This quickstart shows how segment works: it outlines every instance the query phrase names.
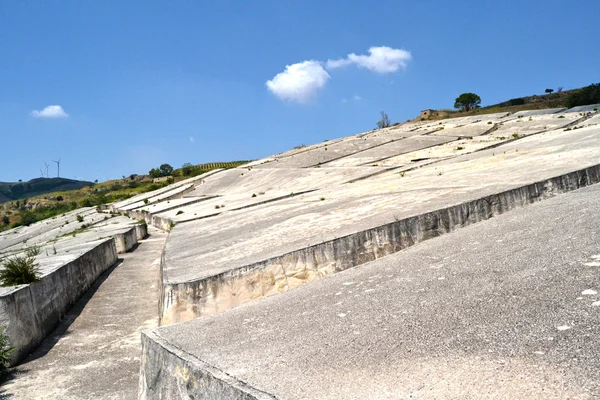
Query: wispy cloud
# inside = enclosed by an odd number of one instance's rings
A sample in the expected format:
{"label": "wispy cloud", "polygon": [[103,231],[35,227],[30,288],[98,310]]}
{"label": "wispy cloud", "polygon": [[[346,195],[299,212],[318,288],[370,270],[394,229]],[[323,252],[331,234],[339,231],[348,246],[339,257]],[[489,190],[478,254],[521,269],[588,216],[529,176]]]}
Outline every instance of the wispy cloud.
{"label": "wispy cloud", "polygon": [[309,103],[319,90],[325,86],[330,77],[322,66],[320,62],[311,60],[285,66],[285,70],[266,82],[266,86],[271,92],[282,100],[293,101],[303,104]]}
{"label": "wispy cloud", "polygon": [[401,68],[406,68],[407,62],[411,60],[412,56],[409,51],[402,49],[396,49],[385,46],[368,48],[369,55],[358,55],[354,53],[349,54],[346,58],[335,60],[328,60],[325,65],[327,69],[335,69],[354,64],[359,67],[383,74],[396,72]]}
{"label": "wispy cloud", "polygon": [[60,105],[50,105],[41,110],[33,110],[31,113],[32,116],[36,118],[66,118],[69,116]]}
{"label": "wispy cloud", "polygon": [[195,140],[194,137],[190,136],[189,139],[190,142],[193,143],[194,143]]}
{"label": "wispy cloud", "polygon": [[358,95],[354,95],[353,98],[353,100],[358,101],[362,100],[362,97]]}

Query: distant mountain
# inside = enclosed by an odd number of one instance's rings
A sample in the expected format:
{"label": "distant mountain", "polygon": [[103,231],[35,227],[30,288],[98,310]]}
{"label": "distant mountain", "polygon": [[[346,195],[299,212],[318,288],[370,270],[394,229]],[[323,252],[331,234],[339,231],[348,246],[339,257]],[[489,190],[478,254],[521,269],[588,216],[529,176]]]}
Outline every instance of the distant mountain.
{"label": "distant mountain", "polygon": [[26,182],[0,182],[0,203],[26,198],[34,196],[58,191],[73,190],[79,189],[88,186],[94,185],[94,183],[85,181],[74,180],[65,178],[36,178]]}

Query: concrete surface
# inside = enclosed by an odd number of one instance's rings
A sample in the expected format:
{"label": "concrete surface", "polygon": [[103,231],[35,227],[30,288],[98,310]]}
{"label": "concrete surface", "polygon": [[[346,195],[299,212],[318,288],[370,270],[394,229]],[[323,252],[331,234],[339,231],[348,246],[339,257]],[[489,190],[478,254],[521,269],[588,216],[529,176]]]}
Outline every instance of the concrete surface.
{"label": "concrete surface", "polygon": [[167,234],[150,227],[150,237],[141,241],[135,252],[124,254],[120,263],[105,273],[85,296],[79,300],[57,328],[30,357],[25,360],[12,374],[13,378],[2,386],[3,391],[0,395],[10,399],[47,400],[122,399],[127,400],[136,399],[140,356],[140,331],[157,325],[157,303],[160,254]]}
{"label": "concrete surface", "polygon": [[600,187],[596,185],[540,202],[416,245],[400,252],[280,295],[268,297],[218,314],[144,332],[140,399],[196,398],[219,399],[338,399],[595,399],[600,397],[600,344],[600,284],[598,280],[600,249],[597,238],[600,224]]}
{"label": "concrete surface", "polygon": [[31,284],[0,288],[0,326],[4,326],[9,337],[11,346],[15,348],[11,355],[11,363],[15,363],[21,360],[41,343],[44,338],[53,330],[73,304],[89,289],[99,276],[117,261],[117,253],[113,239],[105,239],[90,244],[69,261],[61,263],[59,267],[43,275],[39,281]]}
{"label": "concrete surface", "polygon": [[[401,174],[396,171],[390,171],[353,183],[325,187],[310,193],[237,211],[227,210],[209,218],[177,224],[172,230],[166,245],[163,260],[163,287],[161,304],[164,323],[181,321],[217,311],[270,294],[284,291],[311,280],[323,278],[348,267],[346,262],[336,262],[342,255],[349,254],[356,260],[365,260],[361,254],[385,255],[398,247],[397,241],[389,242],[390,236],[377,237],[378,228],[397,221],[407,221],[411,218],[533,184],[596,165],[600,151],[600,129],[597,125],[574,130],[556,129],[506,142],[496,147],[437,160],[432,164]],[[542,191],[552,195],[560,180],[542,185]],[[356,240],[354,247],[344,244],[342,253],[336,253],[337,241]],[[303,249],[314,249],[316,245],[325,250],[315,253],[324,256],[313,259],[312,250],[301,256]],[[579,187],[579,177],[573,176],[574,180],[559,191]],[[529,194],[535,199],[538,188]],[[363,243],[369,235],[375,235],[373,239]]]}
{"label": "concrete surface", "polygon": [[61,320],[70,308],[89,288],[102,273],[116,262],[118,253],[124,253],[133,249],[137,245],[138,239],[146,236],[146,227],[129,218],[96,212],[95,207],[76,210],[26,227],[21,227],[7,231],[0,238],[0,270],[6,259],[24,254],[27,249],[37,248],[39,253],[34,257],[39,269],[41,281],[29,284],[10,287],[0,287],[0,325],[6,328],[11,344],[15,349],[11,356],[11,363],[15,364],[36,348]]}

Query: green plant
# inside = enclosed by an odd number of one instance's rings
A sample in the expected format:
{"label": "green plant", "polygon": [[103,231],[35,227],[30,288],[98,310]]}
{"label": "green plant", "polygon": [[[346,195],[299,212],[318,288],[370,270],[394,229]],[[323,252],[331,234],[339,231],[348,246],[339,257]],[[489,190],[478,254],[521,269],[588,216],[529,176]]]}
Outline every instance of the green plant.
{"label": "green plant", "polygon": [[524,105],[525,103],[525,99],[521,98],[514,98],[509,100],[509,104],[512,106]]}
{"label": "green plant", "polygon": [[220,209],[220,206],[219,205],[215,205],[215,209]]}
{"label": "green plant", "polygon": [[25,251],[26,256],[29,257],[33,258],[38,255],[41,254],[42,248],[41,250],[41,246],[35,245],[34,246],[28,247]]}
{"label": "green plant", "polygon": [[10,340],[5,327],[1,327],[0,330],[0,373],[4,373],[6,371],[8,364],[10,360],[10,354],[14,351],[14,347],[10,347]]}
{"label": "green plant", "polygon": [[12,286],[36,282],[40,280],[39,275],[40,274],[39,265],[35,262],[35,258],[33,257],[17,255],[9,259],[4,262],[3,268],[0,272],[0,282],[2,286]]}
{"label": "green plant", "polygon": [[253,195],[250,197],[254,198],[258,196],[256,194],[251,194]]}
{"label": "green plant", "polygon": [[518,139],[520,137],[518,133],[514,133],[513,135],[512,133],[512,137],[515,139]]}
{"label": "green plant", "polygon": [[178,215],[182,214],[185,212],[181,210],[180,210],[175,214]]}
{"label": "green plant", "polygon": [[562,115],[557,118],[561,119],[566,118],[564,117],[566,116]]}
{"label": "green plant", "polygon": [[492,123],[494,122],[491,121],[487,122],[487,124],[494,124]]}
{"label": "green plant", "polygon": [[458,150],[464,150],[464,147],[463,146],[459,146],[455,149]]}
{"label": "green plant", "polygon": [[170,222],[170,229],[173,229],[176,225],[174,222]]}
{"label": "green plant", "polygon": [[600,103],[600,83],[598,83],[585,87],[579,91],[572,93],[567,97],[566,102],[567,107],[571,108],[573,107],[593,104]]}
{"label": "green plant", "polygon": [[149,199],[145,199],[143,200],[144,204],[148,204],[149,203]]}
{"label": "green plant", "polygon": [[324,201],[326,199],[324,197],[320,197],[320,201]]}
{"label": "green plant", "polygon": [[93,205],[91,200],[89,199],[85,199],[80,203],[81,207],[91,207]]}
{"label": "green plant", "polygon": [[76,216],[77,222],[79,222],[80,223],[84,221],[84,217],[80,215],[78,215]]}

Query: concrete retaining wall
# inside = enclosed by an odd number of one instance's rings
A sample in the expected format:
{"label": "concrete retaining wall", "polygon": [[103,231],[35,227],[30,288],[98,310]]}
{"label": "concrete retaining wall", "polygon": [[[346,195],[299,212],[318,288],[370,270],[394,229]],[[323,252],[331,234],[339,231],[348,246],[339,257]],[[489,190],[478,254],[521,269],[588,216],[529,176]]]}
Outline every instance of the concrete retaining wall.
{"label": "concrete retaining wall", "polygon": [[46,276],[39,282],[16,287],[11,292],[0,295],[0,326],[5,326],[10,339],[10,344],[16,348],[11,357],[13,364],[23,359],[42,342],[45,337],[50,334],[71,307],[90,287],[102,273],[117,261],[117,252],[114,239],[107,239],[79,257]]}
{"label": "concrete retaining wall", "polygon": [[137,224],[135,227],[136,232],[136,236],[138,241],[143,239],[147,237],[148,236],[147,225],[145,224]]}
{"label": "concrete retaining wall", "polygon": [[162,325],[179,322],[222,311],[237,305],[272,294],[284,291],[401,250],[420,242],[503,213],[516,207],[524,206],[564,192],[597,183],[600,179],[600,166],[595,166],[453,206],[400,220],[381,226],[349,235],[226,272],[203,280],[171,284],[162,282],[159,303],[159,313]]}
{"label": "concrete retaining wall", "polygon": [[142,353],[139,390],[139,399],[146,400],[178,399],[235,400],[274,400],[277,398],[252,388],[242,382],[203,362],[192,355],[181,350],[169,344],[153,331],[149,330],[142,333]]}
{"label": "concrete retaining wall", "polygon": [[118,233],[113,235],[115,242],[117,253],[121,254],[126,252],[132,249],[138,242],[138,235],[136,226],[122,233]]}

